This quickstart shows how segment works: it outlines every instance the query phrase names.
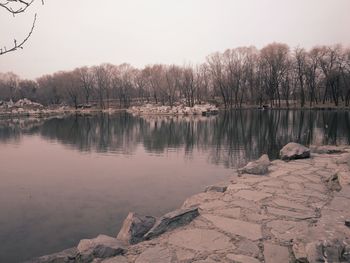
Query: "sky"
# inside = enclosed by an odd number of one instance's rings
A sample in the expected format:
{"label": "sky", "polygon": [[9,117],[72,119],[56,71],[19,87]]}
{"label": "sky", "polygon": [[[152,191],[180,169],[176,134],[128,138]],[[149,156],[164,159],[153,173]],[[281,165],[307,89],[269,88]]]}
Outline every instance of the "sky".
{"label": "sky", "polygon": [[15,38],[19,42],[29,32],[35,12],[38,17],[33,34],[22,50],[0,56],[0,72],[12,71],[24,78],[32,79],[61,70],[71,70],[77,67],[98,65],[102,63],[120,64],[126,62],[138,68],[149,64],[162,63],[167,64],[202,63],[209,54],[231,48],[254,45],[259,48],[271,42],[283,42],[293,47],[300,46],[308,49],[316,45],[328,45],[339,43],[350,46],[350,0],[126,0],[46,0],[43,6],[40,1],[36,0],[27,12],[13,17],[3,9],[0,9],[0,46],[10,46]]}

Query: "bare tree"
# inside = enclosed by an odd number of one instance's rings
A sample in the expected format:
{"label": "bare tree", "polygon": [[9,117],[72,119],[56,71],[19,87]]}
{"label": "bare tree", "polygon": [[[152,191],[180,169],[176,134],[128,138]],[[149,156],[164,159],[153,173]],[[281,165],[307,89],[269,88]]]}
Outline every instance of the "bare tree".
{"label": "bare tree", "polygon": [[87,67],[80,67],[82,68],[78,68],[75,70],[79,78],[80,85],[83,89],[84,93],[85,101],[86,104],[89,104],[90,99],[92,95],[94,82],[94,77],[93,73],[91,69]]}
{"label": "bare tree", "polygon": [[281,106],[281,101],[280,86],[283,78],[288,68],[289,51],[289,47],[285,44],[279,43],[273,43],[268,45],[262,49],[260,54],[262,66],[265,67],[265,74],[266,79],[265,80],[268,88],[267,93],[270,99],[271,106],[273,104],[277,96],[278,102],[278,106]]}

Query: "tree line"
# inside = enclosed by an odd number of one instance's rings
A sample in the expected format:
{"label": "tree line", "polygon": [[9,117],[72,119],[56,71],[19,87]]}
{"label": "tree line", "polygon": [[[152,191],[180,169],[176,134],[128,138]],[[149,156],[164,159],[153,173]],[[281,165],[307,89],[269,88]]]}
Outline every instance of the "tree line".
{"label": "tree line", "polygon": [[272,107],[311,106],[327,104],[349,106],[350,100],[350,49],[340,45],[326,46],[317,46],[309,50],[299,47],[292,49],[287,45],[282,43],[271,43],[260,49],[253,47],[240,47],[210,54],[204,63],[196,65],[166,65],[160,64],[148,65],[141,69],[136,68],[128,64],[115,65],[109,64],[102,64],[97,66],[77,68],[71,71],[62,71],[40,77],[35,80],[24,80],[12,72],[0,74],[0,100],[16,100],[26,98],[47,105],[67,104],[76,107],[94,105],[101,108],[117,107],[126,108],[137,103],[153,103],[172,106],[181,103],[191,106],[197,103],[210,102],[221,105],[227,109],[238,108],[247,105],[268,105]]}

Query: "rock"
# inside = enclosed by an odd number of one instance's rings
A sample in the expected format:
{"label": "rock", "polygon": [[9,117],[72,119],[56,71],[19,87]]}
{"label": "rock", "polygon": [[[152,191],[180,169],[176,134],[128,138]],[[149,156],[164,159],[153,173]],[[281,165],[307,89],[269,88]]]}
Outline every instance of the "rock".
{"label": "rock", "polygon": [[173,245],[187,249],[198,251],[211,251],[229,249],[233,249],[236,247],[232,243],[229,237],[221,233],[214,230],[204,229],[198,229],[197,228],[193,229],[183,230],[172,234],[169,238],[169,243]]}
{"label": "rock", "polygon": [[250,162],[245,166],[242,168],[238,170],[239,174],[243,174],[246,173],[248,174],[263,175],[267,173],[268,173],[268,166],[270,165],[270,161],[268,155],[264,154],[258,160],[251,162]]}
{"label": "rock", "polygon": [[143,253],[141,253],[139,257],[136,259],[135,263],[170,263],[172,262],[172,258],[170,250],[168,248],[162,247],[158,245],[154,247],[146,249]]}
{"label": "rock", "polygon": [[265,263],[286,263],[290,262],[288,248],[282,246],[266,243],[264,243],[264,251]]}
{"label": "rock", "polygon": [[344,147],[342,147],[331,145],[318,146],[312,145],[314,146],[310,146],[310,148],[311,152],[319,154],[332,154],[343,153],[345,152]]}
{"label": "rock", "polygon": [[81,261],[85,261],[92,258],[107,258],[115,256],[122,254],[125,250],[122,242],[115,238],[108,236],[104,235],[100,235],[93,239],[84,239],[80,241],[77,248],[79,253],[78,257]]}
{"label": "rock", "polygon": [[306,252],[308,261],[312,263],[315,262],[325,262],[332,263],[345,262],[349,262],[347,257],[348,247],[343,243],[346,243],[337,239],[331,240],[324,240],[323,242],[319,241],[310,243],[306,245]]}
{"label": "rock", "polygon": [[67,249],[60,252],[49,255],[44,256],[25,262],[27,263],[71,263],[75,262],[76,257],[78,253],[78,250],[75,248],[69,248],[71,249]]}
{"label": "rock", "polygon": [[297,263],[309,263],[306,252],[305,244],[299,241],[296,241],[293,243],[292,250]]}
{"label": "rock", "polygon": [[338,173],[334,173],[332,174],[326,179],[327,187],[329,190],[333,191],[337,191],[339,192],[342,188],[340,184],[339,179]]}
{"label": "rock", "polygon": [[130,244],[134,244],[139,242],[143,240],[143,236],[153,227],[156,221],[155,217],[149,216],[144,216],[134,213],[129,213],[127,217],[124,221],[121,229],[117,236],[117,239],[127,243]]}
{"label": "rock", "polygon": [[345,225],[348,227],[350,227],[350,219],[346,219],[348,220],[345,220]]}
{"label": "rock", "polygon": [[228,186],[225,184],[221,184],[209,186],[205,189],[205,192],[218,192],[222,193],[226,191]]}
{"label": "rock", "polygon": [[312,242],[307,244],[305,249],[306,249],[307,258],[309,262],[314,263],[322,262],[326,262],[322,251],[322,242]]}
{"label": "rock", "polygon": [[148,231],[144,237],[146,238],[144,239],[149,239],[157,236],[167,231],[178,227],[187,224],[193,220],[193,219],[199,215],[198,207],[194,207],[190,208],[184,209],[179,209],[169,213],[165,215],[158,219],[153,227]]}
{"label": "rock", "polygon": [[284,146],[280,151],[280,158],[283,160],[302,159],[311,157],[310,156],[310,149],[300,144],[291,142]]}

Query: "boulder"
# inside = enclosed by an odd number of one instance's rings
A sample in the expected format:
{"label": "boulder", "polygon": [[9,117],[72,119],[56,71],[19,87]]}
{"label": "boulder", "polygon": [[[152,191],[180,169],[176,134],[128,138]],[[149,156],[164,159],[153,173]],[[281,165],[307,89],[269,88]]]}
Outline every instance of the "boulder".
{"label": "boulder", "polygon": [[280,158],[283,160],[302,159],[311,157],[310,156],[310,149],[300,144],[291,142],[284,146],[280,151]]}
{"label": "boulder", "polygon": [[145,216],[134,213],[129,213],[127,217],[124,221],[121,229],[117,236],[117,239],[129,244],[134,244],[139,242],[143,240],[143,236],[152,228],[156,221],[155,217],[149,216]]}
{"label": "boulder", "polygon": [[337,191],[339,192],[342,188],[340,184],[338,173],[337,172],[332,174],[326,179],[327,188],[331,191]]}
{"label": "boulder", "polygon": [[195,218],[199,215],[198,207],[190,207],[192,208],[183,209],[179,209],[166,214],[157,220],[155,224],[149,232],[145,235],[145,239],[150,239],[159,235],[167,231],[178,227],[189,223]]}
{"label": "boulder", "polygon": [[258,175],[263,175],[267,173],[268,173],[268,166],[270,165],[270,161],[268,155],[264,154],[258,160],[251,162],[250,162],[245,166],[244,167],[239,169],[238,172],[240,174],[245,174],[243,173]]}
{"label": "boulder", "polygon": [[125,249],[123,243],[119,240],[115,238],[108,236],[104,235],[100,235],[93,239],[84,239],[80,241],[77,248],[78,250],[78,255],[77,257],[80,261],[77,262],[87,262],[94,258],[108,258],[116,256],[124,253]]}

